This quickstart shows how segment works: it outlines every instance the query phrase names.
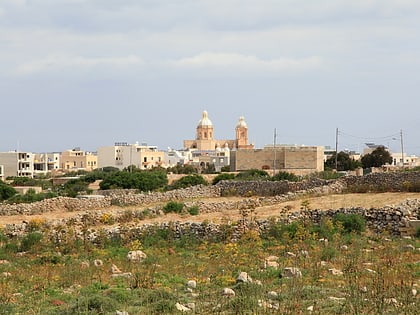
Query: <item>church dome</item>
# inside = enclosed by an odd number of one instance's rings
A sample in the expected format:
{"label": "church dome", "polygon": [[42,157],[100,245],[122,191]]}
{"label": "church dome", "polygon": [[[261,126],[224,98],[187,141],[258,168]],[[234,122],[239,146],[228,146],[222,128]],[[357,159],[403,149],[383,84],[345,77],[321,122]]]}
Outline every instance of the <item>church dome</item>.
{"label": "church dome", "polygon": [[198,127],[202,127],[204,126],[208,127],[212,127],[213,125],[211,121],[208,117],[208,115],[207,111],[203,111],[202,116],[203,117],[199,120],[198,125]]}
{"label": "church dome", "polygon": [[243,116],[242,115],[239,119],[239,120],[237,124],[236,128],[247,128],[247,125]]}

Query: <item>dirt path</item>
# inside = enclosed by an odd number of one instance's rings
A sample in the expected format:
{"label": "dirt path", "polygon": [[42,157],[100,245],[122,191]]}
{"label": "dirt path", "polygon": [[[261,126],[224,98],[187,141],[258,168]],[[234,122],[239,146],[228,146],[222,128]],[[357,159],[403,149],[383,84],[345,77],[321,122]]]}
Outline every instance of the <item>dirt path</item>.
{"label": "dirt path", "polygon": [[[387,205],[398,204],[407,199],[416,199],[420,198],[420,193],[382,193],[380,194],[342,194],[313,197],[305,197],[301,199],[283,202],[273,205],[263,206],[255,209],[254,215],[256,219],[261,219],[273,216],[277,216],[286,206],[292,211],[298,211],[303,200],[308,200],[310,209],[334,209],[350,207],[361,207],[365,208],[380,207]],[[187,222],[200,222],[207,221],[216,223],[234,221],[238,220],[241,216],[237,210],[225,210],[220,212],[200,214],[195,216],[188,215],[168,214],[154,218],[146,219],[139,221],[139,224],[155,223],[175,221]],[[55,211],[37,215],[22,215],[0,216],[0,227],[10,224],[15,224],[36,219],[49,220],[68,219],[84,212],[82,211],[76,211],[72,212],[66,211]],[[101,210],[113,213],[122,210],[136,210],[143,209],[139,206],[123,207],[114,207],[116,206]],[[242,199],[237,197],[224,197],[222,198],[212,198],[200,199],[205,202],[236,201]],[[153,205],[148,205],[143,207],[147,208]]]}

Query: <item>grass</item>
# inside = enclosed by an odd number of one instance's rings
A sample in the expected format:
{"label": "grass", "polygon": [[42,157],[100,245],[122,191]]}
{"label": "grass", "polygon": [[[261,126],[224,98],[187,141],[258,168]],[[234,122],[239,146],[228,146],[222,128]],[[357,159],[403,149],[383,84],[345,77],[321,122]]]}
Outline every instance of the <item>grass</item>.
{"label": "grass", "polygon": [[[420,244],[420,239],[390,239],[365,232],[349,233],[331,220],[316,228],[306,223],[273,226],[270,233],[261,235],[252,230],[245,233],[238,242],[233,243],[226,239],[215,242],[207,242],[188,236],[176,240],[171,233],[156,230],[135,241],[118,240],[101,242],[96,246],[69,238],[59,244],[52,244],[47,237],[39,237],[36,231],[20,239],[1,238],[0,258],[9,261],[0,263],[0,314],[115,314],[116,310],[126,311],[130,314],[176,314],[175,304],[194,305],[197,314],[292,314],[307,313],[307,307],[313,307],[313,314],[411,314],[417,313],[418,297],[413,296],[412,289],[420,283],[419,251],[401,251],[404,245],[411,244],[418,248]],[[126,255],[133,245],[145,252],[149,258],[140,263],[127,261]],[[283,267],[298,267],[302,272],[302,278],[285,278],[280,276]],[[131,272],[132,278],[111,278],[110,268],[113,263],[124,272]],[[264,259],[272,255],[277,256],[280,268],[263,268]],[[242,271],[248,272],[254,283],[236,284],[236,276]],[[236,293],[235,297],[228,298],[221,296],[224,287],[232,288]],[[198,287],[190,292],[186,290],[187,280],[195,280]],[[332,268],[341,270],[344,275],[334,275],[328,271]],[[271,291],[277,292],[277,298],[269,300],[266,294]],[[328,243],[318,241],[321,234],[327,236]],[[102,266],[93,265],[95,258],[104,261]],[[14,250],[9,250],[10,244],[15,244]]]}

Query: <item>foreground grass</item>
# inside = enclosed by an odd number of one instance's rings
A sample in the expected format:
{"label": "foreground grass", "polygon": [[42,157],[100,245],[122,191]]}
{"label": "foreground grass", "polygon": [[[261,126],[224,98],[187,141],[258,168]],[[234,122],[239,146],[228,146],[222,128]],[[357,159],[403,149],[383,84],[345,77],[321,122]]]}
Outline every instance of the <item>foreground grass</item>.
{"label": "foreground grass", "polygon": [[[159,231],[136,240],[104,239],[96,246],[78,239],[69,239],[55,244],[35,232],[19,240],[0,237],[0,314],[114,314],[117,310],[135,314],[176,314],[175,304],[188,305],[197,314],[307,314],[310,308],[312,314],[417,314],[419,299],[414,290],[420,285],[420,252],[411,248],[420,246],[419,239],[394,239],[369,234],[346,233],[331,222],[324,222],[323,226],[315,228],[304,223],[288,225],[273,225],[270,230],[260,236],[254,231],[246,231],[238,242],[233,243],[225,239],[202,241],[189,237],[174,239],[169,232]],[[149,256],[142,262],[131,262],[126,259],[128,250],[141,249]],[[280,275],[283,267],[298,267],[302,272],[302,278],[285,278]],[[278,268],[264,268],[264,260],[271,255],[278,256]],[[250,283],[236,283],[236,277],[240,271],[246,272],[254,281]],[[113,264],[126,273],[131,273],[130,277],[112,277],[110,270]],[[233,297],[225,297],[220,293],[224,288],[232,288],[237,294]],[[187,291],[186,282],[194,279],[198,286]],[[337,275],[330,273],[333,268],[344,273]]]}

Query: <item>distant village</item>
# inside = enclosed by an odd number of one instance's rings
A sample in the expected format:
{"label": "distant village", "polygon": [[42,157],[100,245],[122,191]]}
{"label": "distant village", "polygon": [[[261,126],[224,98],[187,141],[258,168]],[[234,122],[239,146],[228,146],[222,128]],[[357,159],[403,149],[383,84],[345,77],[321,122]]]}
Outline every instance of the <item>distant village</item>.
{"label": "distant village", "polygon": [[[335,149],[322,146],[307,146],[276,144],[275,142],[262,148],[256,148],[248,139],[248,127],[244,117],[240,117],[235,127],[235,139],[214,139],[215,130],[207,112],[204,111],[196,127],[196,135],[195,139],[183,141],[183,149],[179,150],[169,149],[165,151],[160,150],[155,146],[144,143],[137,143],[118,142],[109,146],[99,147],[96,152],[87,152],[78,147],[61,152],[37,153],[22,151],[0,152],[0,179],[4,180],[9,177],[34,177],[50,174],[63,174],[76,171],[91,171],[99,168],[114,167],[121,170],[132,166],[144,170],[160,167],[167,168],[179,165],[191,165],[199,169],[212,166],[216,172],[225,171],[242,171],[252,169],[259,169],[274,173],[278,171],[290,172],[299,175],[305,175],[315,172],[320,172],[324,170],[324,162],[335,153]],[[420,166],[418,157],[401,152],[397,153],[391,152],[392,162],[386,167],[391,168]],[[363,155],[371,152],[380,145],[372,143],[367,143],[363,153],[355,152],[346,152],[355,160],[359,160]]]}

